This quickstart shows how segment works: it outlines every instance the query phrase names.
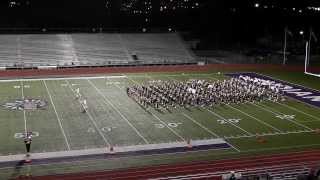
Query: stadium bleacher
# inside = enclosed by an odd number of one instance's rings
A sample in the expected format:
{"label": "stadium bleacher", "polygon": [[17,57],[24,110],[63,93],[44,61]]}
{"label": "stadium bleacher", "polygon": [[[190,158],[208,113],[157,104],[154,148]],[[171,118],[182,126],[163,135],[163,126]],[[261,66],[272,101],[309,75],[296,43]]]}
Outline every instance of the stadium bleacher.
{"label": "stadium bleacher", "polygon": [[41,66],[55,66],[59,67],[82,66],[101,66],[116,65],[139,64],[179,64],[194,63],[195,61],[191,53],[186,47],[178,34],[174,33],[152,34],[118,34],[115,33],[111,34],[34,34],[12,35],[0,35],[0,40],[3,45],[0,45],[0,67],[17,68],[29,68]]}

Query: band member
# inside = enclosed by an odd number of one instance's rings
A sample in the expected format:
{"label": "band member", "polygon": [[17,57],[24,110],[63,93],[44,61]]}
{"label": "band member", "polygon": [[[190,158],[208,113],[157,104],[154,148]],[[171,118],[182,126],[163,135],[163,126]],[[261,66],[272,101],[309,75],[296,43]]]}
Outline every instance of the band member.
{"label": "band member", "polygon": [[75,89],[76,100],[77,99],[81,98],[80,88],[79,88]]}
{"label": "band member", "polygon": [[167,109],[170,107],[174,108],[181,107],[206,107],[204,106],[212,107],[216,105],[233,104],[245,103],[249,102],[252,103],[266,100],[275,101],[282,100],[283,94],[279,91],[279,87],[270,86],[270,84],[255,78],[241,76],[238,78],[233,78],[221,81],[221,80],[214,81],[190,79],[184,82],[168,81],[153,81],[138,87],[137,85],[126,89],[128,96],[134,99],[138,103],[148,110],[148,106],[158,109]]}
{"label": "band member", "polygon": [[81,102],[83,110],[81,111],[84,113],[86,113],[88,109],[88,107],[86,99],[85,99]]}
{"label": "band member", "polygon": [[32,140],[32,132],[26,132],[24,139],[25,147],[26,145],[27,156],[29,156]]}

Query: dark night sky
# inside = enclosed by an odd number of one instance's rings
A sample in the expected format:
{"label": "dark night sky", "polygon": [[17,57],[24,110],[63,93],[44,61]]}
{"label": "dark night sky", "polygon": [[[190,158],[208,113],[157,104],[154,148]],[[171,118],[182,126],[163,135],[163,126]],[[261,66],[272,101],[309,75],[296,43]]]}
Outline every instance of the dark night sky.
{"label": "dark night sky", "polygon": [[[297,1],[285,0],[191,0],[187,1],[192,4],[198,1],[199,7],[192,9],[193,8],[171,10],[160,12],[159,10],[160,4],[172,7],[168,0],[64,0],[2,0],[0,3],[0,28],[60,28],[83,27],[90,28],[94,27],[115,28],[134,28],[141,29],[142,27],[153,28],[162,28],[167,29],[171,27],[178,30],[188,30],[200,35],[208,40],[213,39],[220,42],[255,41],[257,37],[272,35],[281,37],[286,26],[293,30],[307,29],[311,27],[320,32],[319,22],[320,12],[308,9],[307,7],[320,7],[320,0],[310,0]],[[155,7],[152,11],[144,13],[145,6],[143,6],[144,2],[149,2]],[[130,4],[130,2],[135,2],[133,8],[125,8],[124,4]],[[142,10],[143,14],[132,14],[133,10]],[[10,2],[21,3],[10,7]],[[179,3],[184,2],[184,0],[174,0],[175,3]],[[255,8],[255,3],[259,3],[259,8]],[[302,9],[302,13],[298,12]]]}
{"label": "dark night sky", "polygon": [[[282,12],[279,10],[264,10],[262,7],[259,9],[252,8],[257,1],[261,6],[265,5],[274,6],[278,8],[285,7],[305,8],[309,6],[320,6],[320,1],[310,0],[297,1],[281,0],[255,0],[189,0],[199,2],[200,5],[198,10],[190,9],[181,11],[177,10],[173,12],[165,13],[160,14],[154,10],[150,15],[134,15],[118,11],[121,7],[121,2],[130,2],[130,0],[94,0],[95,1],[83,0],[56,0],[52,1],[36,0],[4,0],[0,2],[0,26],[5,27],[30,27],[45,26],[68,27],[77,26],[81,27],[98,26],[104,26],[108,27],[119,26],[139,26],[143,25],[152,26],[164,26],[168,25],[194,27],[193,23],[202,23],[201,27],[210,25],[213,23],[224,23],[221,21],[228,21],[230,23],[239,22],[244,23],[247,19],[251,24],[270,23],[266,21],[272,20],[274,24],[281,24],[295,22],[300,23],[300,20],[296,21],[297,18],[306,21],[304,24],[313,23],[313,21],[308,22],[309,17],[319,17],[320,11],[318,15],[312,14],[297,14],[290,12]],[[144,1],[151,2],[155,8],[162,0],[131,0],[137,4],[143,4]],[[141,18],[150,18],[150,23],[142,23]],[[10,2],[20,3],[20,5],[12,5],[15,7],[9,7]],[[109,2],[108,8],[106,8],[107,1]],[[235,8],[233,13],[230,8]],[[296,19],[291,22],[291,18]],[[175,0],[179,2],[184,0]]]}

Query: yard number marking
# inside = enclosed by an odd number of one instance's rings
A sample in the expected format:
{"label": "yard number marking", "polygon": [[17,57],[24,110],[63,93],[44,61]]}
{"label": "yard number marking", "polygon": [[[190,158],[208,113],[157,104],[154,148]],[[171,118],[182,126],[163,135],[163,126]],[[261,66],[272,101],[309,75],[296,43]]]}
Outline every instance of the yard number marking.
{"label": "yard number marking", "polygon": [[[25,137],[25,133],[15,133],[14,138],[18,139],[23,138]],[[39,132],[32,132],[32,137],[38,137],[39,136]]]}
{"label": "yard number marking", "polygon": [[240,122],[242,120],[240,119],[229,119],[223,120],[220,119],[216,121],[220,123],[220,124],[224,124],[231,123],[236,124]]}
{"label": "yard number marking", "polygon": [[112,130],[116,128],[117,127],[104,127],[100,129],[104,132],[111,132]]}
{"label": "yard number marking", "polygon": [[106,85],[119,85],[121,83],[119,82],[106,82]]}
{"label": "yard number marking", "polygon": [[95,129],[91,127],[89,128],[88,128],[87,132],[90,133],[96,133]]}
{"label": "yard number marking", "polygon": [[[106,133],[113,131],[111,130],[118,128],[116,127],[105,127],[101,128],[102,131]],[[87,131],[89,133],[96,133],[96,131],[93,127],[89,127]]]}
{"label": "yard number marking", "polygon": [[[15,89],[20,89],[21,87],[20,85],[16,85],[12,87]],[[30,88],[30,85],[25,85],[22,87],[27,88]]]}
{"label": "yard number marking", "polygon": [[[176,128],[183,123],[169,123],[167,124],[169,127]],[[154,124],[156,128],[157,128],[161,129],[167,127],[163,124]]]}
{"label": "yard number marking", "polygon": [[294,119],[295,117],[295,115],[287,115],[283,114],[285,115],[277,115],[276,117],[281,119],[290,120]]}

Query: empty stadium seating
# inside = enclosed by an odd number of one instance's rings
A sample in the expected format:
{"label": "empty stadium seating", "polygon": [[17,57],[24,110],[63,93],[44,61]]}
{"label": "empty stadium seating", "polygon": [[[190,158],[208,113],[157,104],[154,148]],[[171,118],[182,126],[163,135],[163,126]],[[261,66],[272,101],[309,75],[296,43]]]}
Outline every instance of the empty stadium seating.
{"label": "empty stadium seating", "polygon": [[139,64],[177,64],[194,62],[194,59],[190,52],[185,46],[179,35],[174,33],[154,34],[118,34],[114,33],[112,34],[37,34],[15,35],[0,35],[0,41],[2,42],[0,46],[0,67],[19,67],[24,68],[42,66],[49,66],[51,65],[60,67],[67,66],[97,66],[116,65]]}

